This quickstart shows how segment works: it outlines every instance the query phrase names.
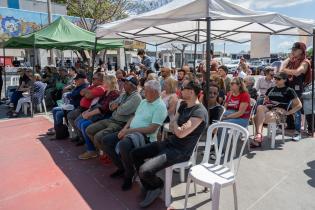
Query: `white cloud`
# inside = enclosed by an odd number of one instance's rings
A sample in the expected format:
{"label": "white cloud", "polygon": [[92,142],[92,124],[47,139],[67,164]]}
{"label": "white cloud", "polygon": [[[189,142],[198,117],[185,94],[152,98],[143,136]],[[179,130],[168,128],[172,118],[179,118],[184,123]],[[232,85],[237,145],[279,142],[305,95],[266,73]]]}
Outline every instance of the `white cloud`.
{"label": "white cloud", "polygon": [[315,0],[230,0],[233,2],[243,6],[247,8],[256,9],[276,8],[280,8],[294,6],[300,4],[302,4],[308,2],[312,2]]}

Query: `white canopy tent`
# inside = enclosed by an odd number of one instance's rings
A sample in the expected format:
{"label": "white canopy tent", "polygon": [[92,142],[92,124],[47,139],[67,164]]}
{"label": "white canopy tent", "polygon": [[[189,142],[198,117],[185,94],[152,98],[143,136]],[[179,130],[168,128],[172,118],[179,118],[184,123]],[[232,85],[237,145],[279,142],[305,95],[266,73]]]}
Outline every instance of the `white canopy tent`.
{"label": "white canopy tent", "polygon": [[201,43],[206,41],[207,35],[206,31],[207,29],[206,17],[211,18],[211,40],[221,40],[242,43],[246,42],[250,40],[250,33],[264,33],[272,35],[301,35],[299,29],[303,31],[305,36],[312,36],[312,28],[315,27],[315,21],[311,20],[298,19],[272,12],[258,12],[244,8],[225,0],[174,0],[174,1],[155,10],[142,14],[99,26],[96,33],[98,38],[119,38],[137,40],[153,45],[160,45],[169,42],[184,42],[193,44],[196,42]]}
{"label": "white canopy tent", "polygon": [[[141,41],[147,44],[158,46],[170,42],[184,42],[194,44],[198,44],[206,42],[206,90],[205,98],[208,99],[211,55],[210,56],[211,45],[211,41],[221,40],[242,43],[249,41],[251,33],[260,33],[272,35],[313,36],[313,45],[315,44],[314,33],[315,21],[303,19],[293,18],[273,12],[265,12],[255,11],[241,7],[226,0],[176,0],[157,9],[137,16],[134,16],[107,24],[99,25],[96,32],[97,39],[109,38],[126,39]],[[314,61],[315,47],[313,46],[313,63]],[[312,74],[313,80],[313,90],[314,88],[314,74]],[[314,103],[311,108],[314,110]]]}

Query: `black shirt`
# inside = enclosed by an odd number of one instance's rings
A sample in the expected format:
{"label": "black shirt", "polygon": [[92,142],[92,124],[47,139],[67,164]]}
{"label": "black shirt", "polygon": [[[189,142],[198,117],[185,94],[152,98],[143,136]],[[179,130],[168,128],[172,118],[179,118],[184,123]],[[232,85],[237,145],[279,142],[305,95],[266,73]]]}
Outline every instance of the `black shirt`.
{"label": "black shirt", "polygon": [[180,139],[175,136],[175,135],[170,137],[170,141],[171,145],[175,147],[177,149],[181,150],[183,154],[189,156],[191,155],[196,144],[198,139],[205,129],[207,125],[208,119],[208,114],[206,109],[202,104],[198,104],[192,107],[187,108],[187,104],[186,103],[182,103],[179,108],[178,110],[179,116],[177,123],[180,127],[181,126],[185,123],[192,117],[200,118],[203,120],[200,124],[195,130],[185,137]]}
{"label": "black shirt", "polygon": [[272,87],[267,90],[266,95],[269,99],[269,102],[265,102],[268,107],[277,107],[282,108],[286,110],[287,109],[289,104],[293,99],[297,98],[297,94],[296,93],[292,88],[288,87],[279,88],[277,87]]}
{"label": "black shirt", "polygon": [[213,124],[215,120],[216,121],[219,121],[221,116],[222,115],[224,110],[223,106],[219,105],[215,106],[211,108],[209,108],[209,125]]}

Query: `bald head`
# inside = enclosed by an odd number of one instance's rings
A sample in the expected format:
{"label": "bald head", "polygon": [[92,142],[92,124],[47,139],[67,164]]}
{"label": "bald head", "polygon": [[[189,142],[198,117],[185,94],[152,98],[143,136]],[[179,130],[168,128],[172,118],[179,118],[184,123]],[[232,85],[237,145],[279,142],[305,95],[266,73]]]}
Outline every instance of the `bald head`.
{"label": "bald head", "polygon": [[170,77],[171,73],[171,69],[166,67],[163,67],[161,70],[161,75],[164,79]]}

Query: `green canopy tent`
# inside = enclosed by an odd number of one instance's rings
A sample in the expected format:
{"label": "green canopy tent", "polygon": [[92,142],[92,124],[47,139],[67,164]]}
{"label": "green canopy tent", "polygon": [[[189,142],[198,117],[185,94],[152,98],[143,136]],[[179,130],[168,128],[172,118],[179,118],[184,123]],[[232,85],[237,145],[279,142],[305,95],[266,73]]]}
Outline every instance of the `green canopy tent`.
{"label": "green canopy tent", "polygon": [[[124,45],[122,40],[97,40],[95,34],[95,33],[85,30],[74,24],[65,18],[66,17],[61,16],[56,20],[52,23],[48,25],[40,30],[33,32],[29,34],[18,37],[13,37],[11,38],[3,44],[3,53],[5,57],[5,48],[15,48],[19,49],[24,48],[33,48],[35,53],[35,48],[44,49],[74,50],[94,50],[93,61],[93,67],[96,52],[105,49],[109,49],[122,48]],[[4,70],[4,77],[6,81],[6,74]],[[6,89],[6,82],[5,83],[5,91]],[[34,65],[33,66],[33,72],[34,70]],[[35,59],[34,62],[35,65]]]}
{"label": "green canopy tent", "polygon": [[[30,48],[53,49],[51,48],[62,50],[93,50],[95,47],[95,33],[85,30],[77,26],[65,18],[61,16],[51,24],[42,29],[32,33],[18,37],[13,37],[4,43],[4,48]],[[110,49],[119,48],[123,47],[123,42],[120,40],[98,40],[96,46],[96,50],[99,51],[105,49]]]}

